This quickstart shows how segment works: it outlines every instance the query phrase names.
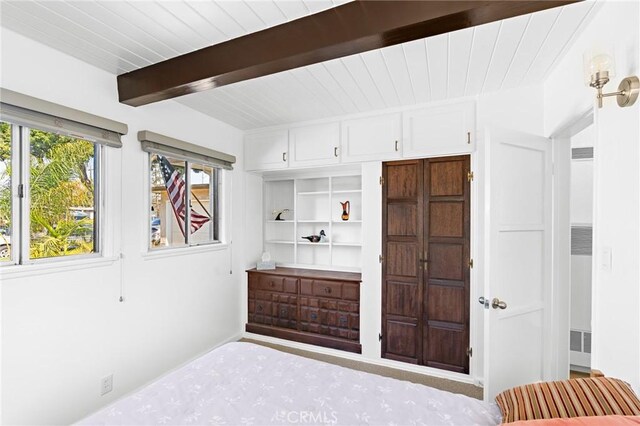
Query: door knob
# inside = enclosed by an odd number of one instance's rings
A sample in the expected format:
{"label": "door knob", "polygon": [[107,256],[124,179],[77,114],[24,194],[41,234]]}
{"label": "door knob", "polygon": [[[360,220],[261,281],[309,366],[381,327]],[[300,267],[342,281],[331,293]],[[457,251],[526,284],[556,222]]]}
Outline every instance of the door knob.
{"label": "door knob", "polygon": [[494,298],[492,301],[491,305],[493,309],[506,309],[507,307],[507,306],[506,302],[502,301],[501,302],[498,298]]}

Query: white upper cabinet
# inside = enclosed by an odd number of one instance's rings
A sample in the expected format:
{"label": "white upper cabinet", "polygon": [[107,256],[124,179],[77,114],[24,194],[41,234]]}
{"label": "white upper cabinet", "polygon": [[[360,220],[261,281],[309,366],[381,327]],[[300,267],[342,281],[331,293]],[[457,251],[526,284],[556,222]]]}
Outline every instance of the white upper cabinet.
{"label": "white upper cabinet", "polygon": [[322,124],[291,128],[289,131],[289,142],[291,157],[289,163],[291,167],[295,167],[318,166],[339,163],[340,137],[339,125],[336,121],[335,123]]}
{"label": "white upper cabinet", "polygon": [[472,152],[474,148],[475,124],[475,102],[454,103],[403,112],[403,128],[404,134],[403,157],[421,157],[439,155],[460,154]]}
{"label": "white upper cabinet", "polygon": [[289,160],[288,145],[288,131],[285,129],[281,130],[275,130],[256,133],[246,135],[244,141],[244,146],[245,170],[251,171],[264,170],[271,170],[287,168]]}
{"label": "white upper cabinet", "polygon": [[394,114],[389,114],[350,120],[346,120],[342,122],[342,162],[359,162],[379,160],[389,160],[401,157],[401,135],[402,137],[401,115],[399,112]]}

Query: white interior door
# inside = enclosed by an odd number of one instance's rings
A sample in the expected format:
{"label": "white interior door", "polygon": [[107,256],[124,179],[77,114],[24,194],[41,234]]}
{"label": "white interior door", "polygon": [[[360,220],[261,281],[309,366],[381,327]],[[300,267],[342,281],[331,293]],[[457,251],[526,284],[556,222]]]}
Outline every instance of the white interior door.
{"label": "white interior door", "polygon": [[499,392],[514,386],[548,379],[551,356],[550,322],[551,306],[551,254],[552,243],[551,220],[551,189],[552,181],[550,140],[542,137],[494,128],[486,131],[484,144],[486,181],[485,208],[485,248],[486,258],[484,302],[485,338],[485,400],[492,400]]}

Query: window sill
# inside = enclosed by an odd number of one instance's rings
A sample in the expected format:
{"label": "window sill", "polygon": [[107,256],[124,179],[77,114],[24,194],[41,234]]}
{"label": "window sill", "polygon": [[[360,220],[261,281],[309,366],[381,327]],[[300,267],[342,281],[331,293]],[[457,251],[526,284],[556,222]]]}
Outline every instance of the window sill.
{"label": "window sill", "polygon": [[0,267],[0,277],[2,280],[11,279],[16,279],[25,277],[34,276],[78,270],[96,268],[110,266],[120,259],[117,257],[110,257],[94,256],[96,257],[70,260],[61,260],[50,262],[46,262],[22,265],[13,265]]}
{"label": "window sill", "polygon": [[225,250],[229,247],[229,243],[216,243],[210,244],[188,247],[171,248],[157,249],[143,253],[142,256],[143,260],[149,260],[162,259],[170,257],[181,256]]}

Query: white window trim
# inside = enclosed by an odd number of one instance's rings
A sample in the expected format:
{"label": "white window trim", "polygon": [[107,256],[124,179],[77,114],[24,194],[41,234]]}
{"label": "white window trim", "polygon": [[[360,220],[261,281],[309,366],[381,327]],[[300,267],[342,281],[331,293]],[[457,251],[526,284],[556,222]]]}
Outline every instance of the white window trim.
{"label": "white window trim", "polygon": [[169,247],[150,250],[141,254],[143,260],[152,260],[178,256],[219,251],[229,249],[229,243],[215,242],[213,243],[209,243],[190,246],[178,247]]}
{"label": "white window trim", "polygon": [[40,276],[55,273],[59,273],[77,270],[85,270],[110,266],[119,260],[119,257],[106,257],[95,254],[90,254],[86,255],[79,255],[60,258],[53,258],[55,261],[26,264],[13,264],[0,267],[0,279],[4,280],[15,279],[33,276]]}

